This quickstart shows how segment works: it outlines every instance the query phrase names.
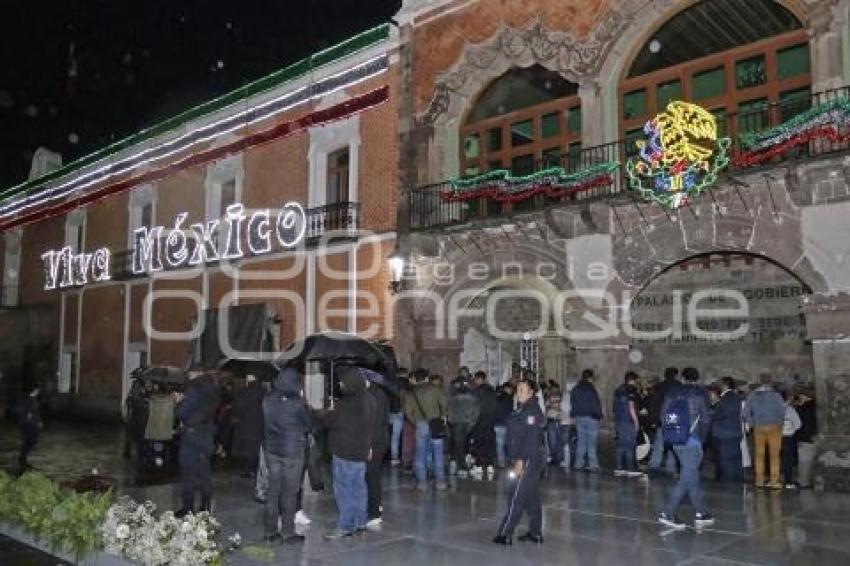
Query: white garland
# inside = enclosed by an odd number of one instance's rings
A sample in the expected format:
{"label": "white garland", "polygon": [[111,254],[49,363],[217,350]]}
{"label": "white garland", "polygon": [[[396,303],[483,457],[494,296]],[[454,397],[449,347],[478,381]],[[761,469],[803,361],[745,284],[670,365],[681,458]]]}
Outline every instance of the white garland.
{"label": "white garland", "polygon": [[171,511],[166,511],[156,518],[156,507],[152,502],[138,503],[127,497],[123,497],[110,507],[101,528],[106,552],[117,555],[144,566],[192,566],[212,563],[221,556],[214,539],[220,528],[219,523],[206,512],[188,515],[182,519],[177,519]]}

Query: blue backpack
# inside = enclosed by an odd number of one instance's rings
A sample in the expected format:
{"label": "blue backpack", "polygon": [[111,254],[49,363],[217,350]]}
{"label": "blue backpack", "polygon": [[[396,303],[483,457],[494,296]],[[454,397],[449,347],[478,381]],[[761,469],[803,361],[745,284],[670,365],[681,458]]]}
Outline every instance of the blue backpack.
{"label": "blue backpack", "polygon": [[661,416],[662,438],[665,443],[670,445],[681,446],[687,444],[692,431],[688,399],[685,395],[680,395],[667,405]]}

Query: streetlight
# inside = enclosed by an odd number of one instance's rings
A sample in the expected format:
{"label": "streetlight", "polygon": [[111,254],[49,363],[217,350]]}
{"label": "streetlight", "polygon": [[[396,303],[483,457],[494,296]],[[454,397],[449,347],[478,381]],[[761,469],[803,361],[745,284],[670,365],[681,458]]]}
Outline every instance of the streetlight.
{"label": "streetlight", "polygon": [[403,286],[403,279],[405,264],[405,259],[397,247],[388,258],[388,263],[390,279],[390,289],[394,294],[400,292]]}

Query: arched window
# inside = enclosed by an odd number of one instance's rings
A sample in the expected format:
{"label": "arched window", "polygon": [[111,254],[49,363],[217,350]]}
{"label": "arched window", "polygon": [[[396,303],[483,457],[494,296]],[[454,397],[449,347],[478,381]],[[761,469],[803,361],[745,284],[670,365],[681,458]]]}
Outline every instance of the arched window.
{"label": "arched window", "polygon": [[717,116],[722,132],[733,137],[739,133],[758,130],[785,120],[809,107],[811,84],[807,35],[798,19],[788,10],[773,0],[704,0],[678,13],[652,34],[637,53],[620,86],[620,128],[630,151],[634,149],[630,141],[643,136],[641,130],[646,120],[663,110],[669,101],[678,99],[692,101],[708,109]]}
{"label": "arched window", "polygon": [[461,131],[461,172],[465,175],[473,175],[496,169],[510,169],[516,174],[528,174],[542,166],[562,164],[571,154],[577,159],[581,149],[581,115],[578,85],[539,65],[526,68],[513,68],[495,80],[482,91],[475,103],[467,112]]}

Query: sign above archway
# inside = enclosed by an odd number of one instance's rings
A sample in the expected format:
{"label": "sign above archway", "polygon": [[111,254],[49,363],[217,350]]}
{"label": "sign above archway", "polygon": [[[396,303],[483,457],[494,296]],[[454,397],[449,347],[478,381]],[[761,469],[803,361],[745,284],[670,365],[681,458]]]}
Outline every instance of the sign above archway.
{"label": "sign above archway", "polygon": [[644,131],[647,139],[635,141],[639,153],[627,161],[626,168],[630,188],[647,201],[655,202],[666,208],[678,208],[716,183],[718,174],[729,165],[730,138],[718,137],[718,129],[715,116],[700,106],[682,101],[674,101],[669,103],[664,111],[645,124]]}

